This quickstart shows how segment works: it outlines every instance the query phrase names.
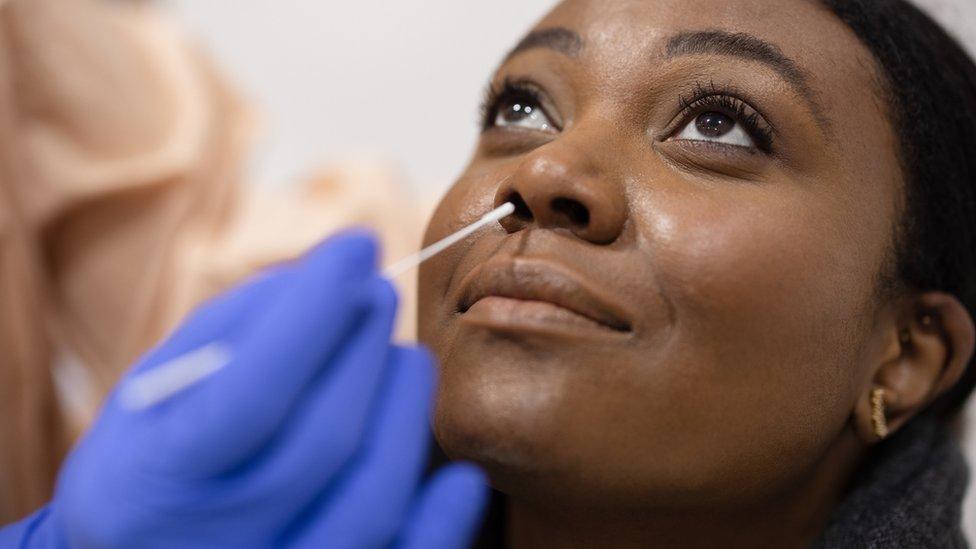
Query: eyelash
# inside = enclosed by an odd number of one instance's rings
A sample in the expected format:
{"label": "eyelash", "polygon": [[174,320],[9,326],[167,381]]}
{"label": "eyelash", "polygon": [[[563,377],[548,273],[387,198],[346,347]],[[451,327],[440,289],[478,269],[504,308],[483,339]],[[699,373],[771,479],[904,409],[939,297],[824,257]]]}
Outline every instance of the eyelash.
{"label": "eyelash", "polygon": [[760,150],[766,153],[772,152],[773,136],[773,130],[759,113],[747,103],[737,97],[737,93],[733,90],[728,90],[718,87],[713,83],[706,85],[698,83],[691,94],[679,96],[679,108],[684,112],[682,126],[694,122],[695,117],[707,112],[714,111],[733,117],[737,122],[743,124],[745,130],[753,139]]}
{"label": "eyelash", "polygon": [[541,105],[541,94],[533,85],[523,81],[514,80],[506,77],[499,86],[491,84],[486,88],[480,108],[480,125],[483,132],[495,126],[495,121],[499,113],[500,106],[507,102],[515,102],[519,100],[527,100],[545,110]]}

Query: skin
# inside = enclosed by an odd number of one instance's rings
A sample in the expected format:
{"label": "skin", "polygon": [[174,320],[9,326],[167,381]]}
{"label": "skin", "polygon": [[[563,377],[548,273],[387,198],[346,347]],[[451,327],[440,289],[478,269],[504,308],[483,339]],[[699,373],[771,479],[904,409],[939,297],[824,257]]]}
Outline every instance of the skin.
{"label": "skin", "polygon": [[[803,546],[821,532],[857,465],[877,441],[871,422],[870,391],[883,388],[889,428],[894,432],[958,379],[973,352],[973,321],[955,297],[936,292],[880,295],[877,282],[888,267],[904,192],[895,137],[873,60],[847,27],[813,2],[752,0],[570,0],[557,6],[534,30],[567,29],[579,35],[576,52],[533,46],[510,56],[492,78],[497,87],[507,78],[532,82],[552,128],[497,126],[485,130],[470,164],[438,207],[426,233],[427,244],[456,230],[506,200],[520,200],[519,212],[425,264],[420,276],[420,338],[439,355],[441,378],[434,423],[437,439],[449,456],[476,461],[488,470],[494,486],[509,496],[507,536],[511,547]],[[679,98],[694,95],[696,89],[734,91],[774,129],[771,152],[679,137],[701,112],[685,109]],[[775,46],[802,73],[808,95],[765,62],[718,53],[668,55],[668,40],[683,31],[714,30],[749,34]],[[569,311],[582,294],[613,313],[601,325]],[[511,286],[545,288],[513,299]],[[478,284],[485,299],[469,303]]]}

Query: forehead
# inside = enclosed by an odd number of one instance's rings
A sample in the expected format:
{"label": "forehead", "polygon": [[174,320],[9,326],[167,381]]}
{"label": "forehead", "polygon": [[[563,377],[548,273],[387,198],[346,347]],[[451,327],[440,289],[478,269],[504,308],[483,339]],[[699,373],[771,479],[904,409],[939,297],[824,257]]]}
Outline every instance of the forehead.
{"label": "forehead", "polygon": [[[551,11],[535,28],[565,27],[578,32],[584,41],[579,60],[591,71],[603,76],[643,75],[652,76],[666,56],[668,40],[681,32],[711,30],[750,34],[774,46],[800,67],[808,78],[813,89],[842,114],[849,109],[861,109],[864,96],[876,97],[877,79],[872,57],[849,28],[816,0],[566,0]],[[851,102],[852,96],[861,100]]]}
{"label": "forehead", "polygon": [[536,26],[564,26],[578,31],[594,49],[591,53],[598,54],[606,50],[660,46],[669,36],[680,30],[717,29],[750,33],[775,43],[792,56],[813,58],[811,49],[849,54],[852,47],[865,54],[852,32],[826,8],[815,0],[563,0]]}

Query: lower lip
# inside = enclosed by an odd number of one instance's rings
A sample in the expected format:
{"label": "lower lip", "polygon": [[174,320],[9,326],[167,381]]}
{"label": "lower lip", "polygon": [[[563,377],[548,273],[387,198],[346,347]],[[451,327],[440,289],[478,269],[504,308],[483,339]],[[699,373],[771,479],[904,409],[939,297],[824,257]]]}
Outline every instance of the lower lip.
{"label": "lower lip", "polygon": [[470,306],[460,317],[464,322],[499,331],[577,335],[589,333],[604,335],[623,335],[623,333],[566,308],[549,302],[526,300],[494,296],[490,296],[481,299]]}

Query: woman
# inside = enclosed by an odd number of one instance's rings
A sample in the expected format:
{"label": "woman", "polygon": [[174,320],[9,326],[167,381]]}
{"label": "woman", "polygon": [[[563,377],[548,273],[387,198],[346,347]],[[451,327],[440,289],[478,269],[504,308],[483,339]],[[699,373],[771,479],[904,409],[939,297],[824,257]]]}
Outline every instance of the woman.
{"label": "woman", "polygon": [[[431,242],[504,201],[516,204],[516,214],[428,263],[421,272],[420,334],[441,360],[441,379],[434,417],[436,437],[448,456],[473,461],[486,469],[499,496],[482,542],[513,547],[864,547],[965,547],[958,519],[967,468],[945,426],[972,391],[976,274],[976,67],[945,33],[903,0],[787,1],[772,12],[763,0],[567,0],[552,11],[507,57],[492,81],[480,144],[469,167],[436,211],[426,238]],[[375,276],[375,252],[361,238],[345,237],[205,307],[136,368],[136,375],[226,343],[239,356],[204,382],[154,409],[126,411],[123,385],[61,475],[53,503],[12,535],[43,541],[122,546],[193,541],[208,546],[287,544],[446,546],[463,539],[477,504],[477,472],[463,465],[444,469],[415,496],[422,405],[431,387],[422,353],[382,345],[389,339],[394,307],[390,286]]]}
{"label": "woman", "polygon": [[503,497],[493,532],[512,547],[796,547],[813,543],[831,547],[961,547],[960,508],[966,467],[945,428],[974,386],[976,371],[972,365],[976,285],[976,68],[957,44],[923,14],[902,0],[839,0],[772,2],[762,0],[622,2],[566,0],[545,17],[505,60],[492,79],[481,138],[472,162],[434,214],[426,240],[434,240],[506,200],[519,210],[494,231],[432,260],[420,271],[421,339],[435,350],[443,369],[434,429],[445,454],[481,464]]}

